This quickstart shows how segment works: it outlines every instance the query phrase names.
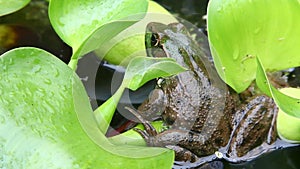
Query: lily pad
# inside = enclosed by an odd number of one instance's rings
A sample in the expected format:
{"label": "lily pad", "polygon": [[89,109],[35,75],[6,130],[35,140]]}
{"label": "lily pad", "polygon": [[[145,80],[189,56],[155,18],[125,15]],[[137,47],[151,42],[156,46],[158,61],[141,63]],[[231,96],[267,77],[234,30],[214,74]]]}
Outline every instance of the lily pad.
{"label": "lily pad", "polygon": [[0,0],[0,16],[6,15],[14,12],[19,10],[27,5],[30,1],[31,0]]}
{"label": "lily pad", "polygon": [[245,90],[255,78],[257,64],[255,58],[259,57],[267,71],[281,70],[300,65],[300,48],[298,47],[300,44],[300,22],[298,22],[300,15],[300,5],[298,0],[275,0],[271,1],[267,0],[242,0],[238,1],[232,0],[210,0],[208,8],[208,31],[210,46],[217,70],[223,80],[238,92]]}
{"label": "lily pad", "polygon": [[122,168],[170,168],[172,163],[166,163],[166,160],[171,161],[174,157],[173,152],[165,149],[128,146],[116,146],[110,143],[98,128],[86,93],[82,84],[78,76],[69,67],[52,55],[40,49],[32,48],[18,48],[3,54],[0,58],[0,138],[1,168]]}

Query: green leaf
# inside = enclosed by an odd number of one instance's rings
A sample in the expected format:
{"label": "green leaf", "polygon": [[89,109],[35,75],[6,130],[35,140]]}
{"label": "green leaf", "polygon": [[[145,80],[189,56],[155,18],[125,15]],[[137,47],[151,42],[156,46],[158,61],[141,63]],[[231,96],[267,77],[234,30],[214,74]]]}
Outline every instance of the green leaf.
{"label": "green leaf", "polygon": [[0,0],[0,16],[6,15],[14,12],[19,10],[27,5],[30,1],[31,0]]}
{"label": "green leaf", "polygon": [[[142,138],[140,134],[132,129],[125,132],[115,136],[108,138],[111,143],[118,145],[125,145],[123,144],[130,145],[145,146],[146,144],[145,140]],[[150,123],[152,124],[152,125],[157,131],[159,133],[166,129],[166,127],[162,121],[155,121]],[[135,128],[136,128],[144,130],[144,126],[142,124],[138,124]]]}
{"label": "green leaf", "polygon": [[173,15],[170,14],[167,10],[157,3],[153,1],[148,1],[148,9],[145,17],[141,20],[120,33],[115,37],[111,40],[106,42],[101,48],[98,48],[95,52],[100,58],[104,58],[107,61],[112,64],[118,65],[122,64],[127,66],[131,58],[137,56],[146,56],[145,43],[145,33],[146,27],[149,22],[156,22],[158,17],[160,22],[166,24],[172,23],[174,22],[178,22]]}
{"label": "green leaf", "polygon": [[[98,149],[81,128],[74,110],[72,95],[72,82],[80,84],[78,77],[74,80],[74,72],[63,63],[50,54],[38,49],[32,48],[20,48],[8,52],[2,55],[0,59],[1,75],[0,87],[1,95],[0,103],[1,127],[0,138],[2,147],[0,156],[5,157],[3,162],[4,168],[73,168],[94,165],[88,163],[90,153]],[[92,154],[91,159],[96,158]]]}
{"label": "green leaf", "polygon": [[49,6],[49,15],[51,23],[53,27],[62,40],[72,47],[73,51],[72,59],[69,65],[74,68],[78,61],[79,57],[97,48],[112,38],[120,32],[142,18],[144,13],[147,9],[148,1],[144,0],[135,1],[131,0],[87,0],[83,1],[77,0],[51,0]]}
{"label": "green leaf", "polygon": [[150,80],[155,78],[162,77],[167,77],[184,71],[187,70],[178,64],[177,64],[175,60],[170,58],[161,58],[141,57],[137,57],[133,59],[132,59],[127,68],[125,74],[124,78],[124,82],[126,85],[126,87],[132,90],[136,90],[141,86]]}
{"label": "green leaf", "polygon": [[218,72],[223,80],[238,92],[245,90],[254,79],[257,65],[255,57],[259,56],[267,71],[280,70],[300,65],[300,38],[300,22],[298,22],[300,15],[300,5],[298,0],[242,0],[238,1],[232,0],[211,0],[208,7],[208,32],[211,49]]}
{"label": "green leaf", "polygon": [[[1,168],[171,168],[174,156],[173,152],[169,150],[158,148],[137,147],[131,146],[116,146],[110,143],[98,128],[87,95],[79,78],[69,67],[52,55],[42,50],[34,48],[19,48],[3,54],[0,58],[0,140]],[[166,160],[172,162],[166,163]]]}
{"label": "green leaf", "polygon": [[[277,130],[280,137],[281,138],[289,142],[298,143],[300,143],[300,118],[290,115],[286,113],[280,109],[278,113],[277,122]],[[296,98],[300,98],[300,89],[292,88],[284,88],[280,90],[283,93],[289,96]]]}
{"label": "green leaf", "polygon": [[[277,129],[280,136],[286,140],[290,140],[290,142],[300,142],[300,90],[298,89],[285,89],[283,93],[279,91],[274,87],[272,86],[267,78],[265,70],[259,58],[257,58],[257,63],[258,67],[257,68],[256,81],[259,88],[265,93],[272,97],[280,109],[277,119]],[[295,98],[296,95],[299,98]]]}
{"label": "green leaf", "polygon": [[94,115],[96,119],[98,126],[98,128],[103,132],[101,133],[106,133],[111,121],[115,111],[118,103],[122,95],[125,88],[125,87],[121,85],[118,90],[114,93],[112,97],[111,97],[107,100],[99,107],[94,111]]}

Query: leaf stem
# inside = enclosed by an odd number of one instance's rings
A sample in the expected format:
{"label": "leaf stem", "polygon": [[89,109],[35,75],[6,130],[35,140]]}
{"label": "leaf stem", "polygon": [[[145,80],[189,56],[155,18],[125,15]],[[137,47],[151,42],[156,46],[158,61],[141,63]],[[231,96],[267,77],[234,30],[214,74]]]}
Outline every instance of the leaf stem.
{"label": "leaf stem", "polygon": [[106,133],[113,116],[118,103],[125,89],[124,85],[121,85],[114,95],[111,97],[106,101],[99,107],[94,111],[94,115],[96,119],[99,128],[104,134]]}
{"label": "leaf stem", "polygon": [[68,62],[68,66],[73,70],[76,71],[78,62],[78,59],[71,59],[69,63]]}

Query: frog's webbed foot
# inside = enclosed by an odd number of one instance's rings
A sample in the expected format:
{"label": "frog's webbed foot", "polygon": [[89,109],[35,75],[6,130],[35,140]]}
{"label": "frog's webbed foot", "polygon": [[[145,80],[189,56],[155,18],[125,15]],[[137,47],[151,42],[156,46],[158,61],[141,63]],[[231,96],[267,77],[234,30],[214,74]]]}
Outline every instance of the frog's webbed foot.
{"label": "frog's webbed foot", "polygon": [[144,139],[149,146],[154,146],[154,137],[158,134],[156,130],[149,121],[145,120],[137,111],[131,108],[127,107],[124,107],[129,111],[144,125],[145,129],[146,130],[142,130],[137,128],[132,129],[134,130],[140,134]]}

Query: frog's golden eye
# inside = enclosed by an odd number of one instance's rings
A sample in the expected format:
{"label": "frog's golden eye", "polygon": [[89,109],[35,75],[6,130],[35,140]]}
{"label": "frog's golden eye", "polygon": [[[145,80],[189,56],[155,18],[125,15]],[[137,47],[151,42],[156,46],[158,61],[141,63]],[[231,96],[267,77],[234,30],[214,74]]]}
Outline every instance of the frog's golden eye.
{"label": "frog's golden eye", "polygon": [[159,42],[159,35],[156,33],[152,33],[151,40],[151,46],[158,46]]}

